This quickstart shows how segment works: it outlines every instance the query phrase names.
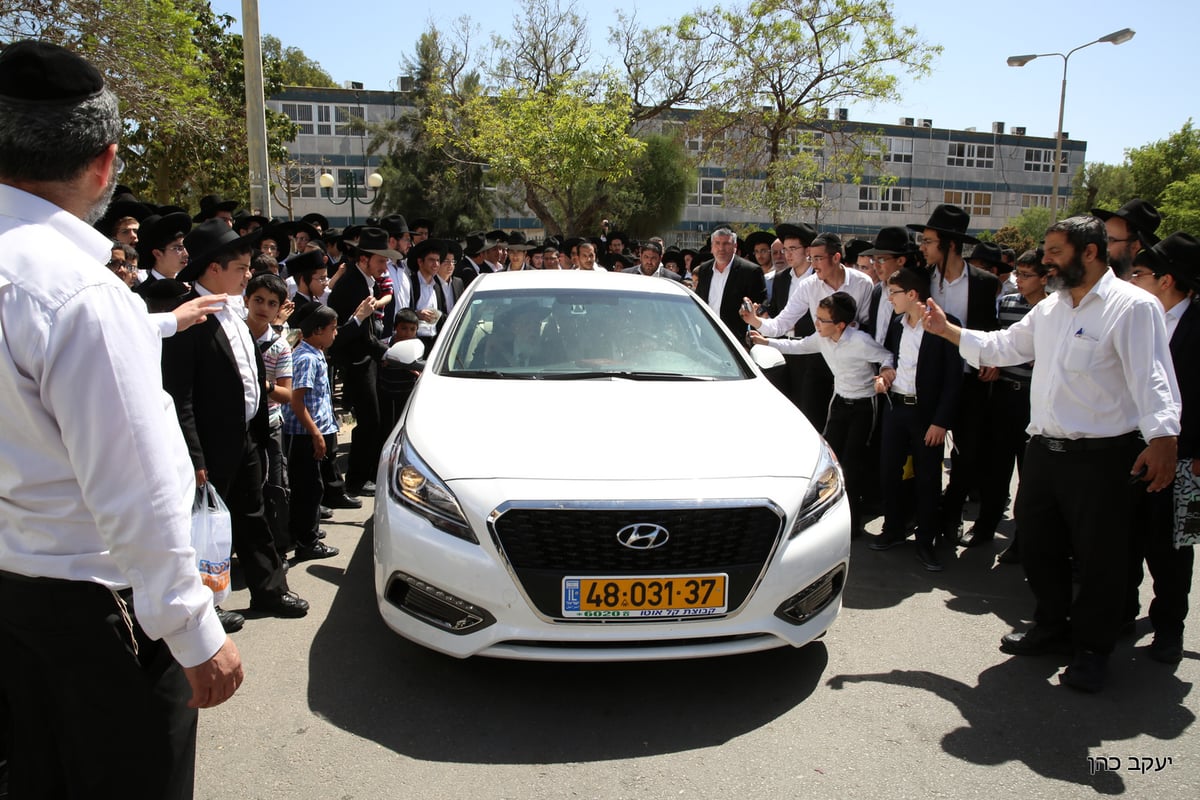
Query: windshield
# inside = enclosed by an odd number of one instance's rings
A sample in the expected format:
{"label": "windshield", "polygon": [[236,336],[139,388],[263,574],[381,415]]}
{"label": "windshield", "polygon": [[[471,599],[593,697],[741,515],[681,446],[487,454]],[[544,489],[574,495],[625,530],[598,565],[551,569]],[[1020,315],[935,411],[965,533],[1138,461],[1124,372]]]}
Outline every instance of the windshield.
{"label": "windshield", "polygon": [[437,373],[458,377],[552,379],[625,378],[643,380],[728,380],[749,378],[753,374],[742,357],[691,297],[612,290],[544,289],[477,293],[453,330]]}

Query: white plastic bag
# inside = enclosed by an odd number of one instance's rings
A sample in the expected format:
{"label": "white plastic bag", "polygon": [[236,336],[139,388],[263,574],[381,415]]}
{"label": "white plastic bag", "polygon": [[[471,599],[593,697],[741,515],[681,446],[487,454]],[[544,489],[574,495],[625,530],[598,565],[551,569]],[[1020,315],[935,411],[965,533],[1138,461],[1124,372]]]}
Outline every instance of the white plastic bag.
{"label": "white plastic bag", "polygon": [[215,605],[221,603],[230,593],[232,535],[231,516],[226,506],[209,481],[204,486],[198,487],[192,515],[192,543],[197,555],[198,567],[203,583],[213,591]]}

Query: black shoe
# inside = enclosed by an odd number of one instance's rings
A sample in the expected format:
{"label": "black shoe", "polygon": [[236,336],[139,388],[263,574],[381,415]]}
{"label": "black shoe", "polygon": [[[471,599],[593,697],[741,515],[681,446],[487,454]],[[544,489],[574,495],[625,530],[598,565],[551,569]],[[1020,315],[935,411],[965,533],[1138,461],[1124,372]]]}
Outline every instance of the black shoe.
{"label": "black shoe", "polygon": [[1177,664],[1181,662],[1183,654],[1183,646],[1182,635],[1176,636],[1156,633],[1152,642],[1146,650],[1148,656],[1156,661],[1167,664]]}
{"label": "black shoe", "polygon": [[332,509],[322,504],[319,509],[319,516],[320,520],[327,520],[332,519],[333,515]]}
{"label": "black shoe", "polygon": [[362,501],[356,498],[351,497],[344,493],[328,497],[323,501],[324,505],[331,509],[357,509],[362,508]]}
{"label": "black shoe", "polygon": [[960,546],[967,548],[971,548],[987,544],[993,540],[995,533],[995,529],[981,526],[977,524],[971,528],[971,530],[964,535],[960,535],[957,541]]}
{"label": "black shoe", "polygon": [[1003,635],[999,649],[1008,654],[1019,655],[1069,654],[1071,650],[1070,628],[1066,625],[1046,626],[1036,625],[1025,633],[1012,633]]}
{"label": "black shoe", "polygon": [[1059,677],[1061,684],[1085,693],[1095,693],[1100,691],[1104,686],[1106,680],[1108,656],[1093,651],[1081,650],[1076,653],[1070,664]]}
{"label": "black shoe", "polygon": [[368,496],[372,497],[375,495],[376,487],[374,483],[368,480],[360,484],[347,484],[346,490],[348,495],[355,496]]}
{"label": "black shoe", "polygon": [[880,551],[887,550],[903,544],[907,537],[907,533],[885,533],[872,537],[867,546],[873,550]]}
{"label": "black shoe", "polygon": [[224,630],[227,634],[236,632],[242,629],[246,620],[243,615],[232,611],[227,611],[217,606],[215,610]]}
{"label": "black shoe", "polygon": [[939,560],[936,555],[932,544],[919,542],[916,545],[916,557],[922,564],[926,571],[937,572],[943,571],[944,567]]}
{"label": "black shoe", "polygon": [[318,529],[316,537],[318,540],[322,540],[326,538],[326,532],[322,529]]}
{"label": "black shoe", "polygon": [[997,558],[997,562],[1001,564],[1021,564],[1021,559],[1018,546],[1014,540]]}
{"label": "black shoe", "polygon": [[309,604],[304,600],[298,597],[294,592],[289,591],[281,594],[266,597],[252,598],[250,606],[251,611],[267,615],[289,618],[305,617],[309,609]]}
{"label": "black shoe", "polygon": [[312,545],[308,546],[298,545],[291,563],[297,563],[308,560],[322,559],[337,556],[340,552],[338,548],[325,544],[319,540]]}

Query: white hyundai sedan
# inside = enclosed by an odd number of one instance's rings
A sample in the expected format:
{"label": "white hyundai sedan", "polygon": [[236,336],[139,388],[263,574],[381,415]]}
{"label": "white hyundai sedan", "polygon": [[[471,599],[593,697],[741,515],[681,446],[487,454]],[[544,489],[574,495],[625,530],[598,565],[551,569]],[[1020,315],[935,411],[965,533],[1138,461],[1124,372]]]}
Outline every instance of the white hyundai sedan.
{"label": "white hyundai sedan", "polygon": [[675,282],[629,274],[549,271],[493,274],[476,279],[452,310],[398,425],[383,448],[374,516],[375,587],[380,611],[387,625],[408,639],[452,656],[581,661],[672,659],[740,653],[807,643],[826,632],[840,610],[850,551],[850,525],[840,469],[829,447],[695,295]]}

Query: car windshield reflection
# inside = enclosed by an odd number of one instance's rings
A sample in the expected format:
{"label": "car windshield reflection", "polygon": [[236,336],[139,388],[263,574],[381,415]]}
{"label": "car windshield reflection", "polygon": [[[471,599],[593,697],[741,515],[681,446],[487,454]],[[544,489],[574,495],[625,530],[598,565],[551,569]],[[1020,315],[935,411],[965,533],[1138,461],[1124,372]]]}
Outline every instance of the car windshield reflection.
{"label": "car windshield reflection", "polygon": [[477,293],[451,333],[437,373],[452,377],[575,380],[618,378],[632,380],[739,380],[753,376],[745,360],[691,297],[626,291],[545,289]]}

